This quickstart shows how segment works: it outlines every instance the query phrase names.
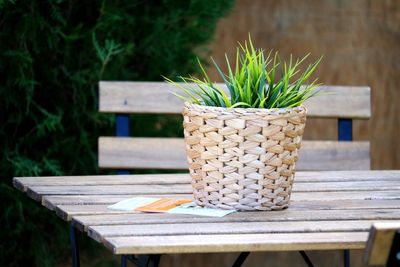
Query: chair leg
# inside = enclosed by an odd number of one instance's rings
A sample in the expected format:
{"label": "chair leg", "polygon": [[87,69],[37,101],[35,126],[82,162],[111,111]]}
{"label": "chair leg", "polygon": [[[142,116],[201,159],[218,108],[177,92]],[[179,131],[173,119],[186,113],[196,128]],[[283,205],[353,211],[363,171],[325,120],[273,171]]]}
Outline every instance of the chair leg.
{"label": "chair leg", "polygon": [[234,263],[232,267],[241,267],[242,265],[243,264],[250,253],[251,252],[241,252],[240,254]]}
{"label": "chair leg", "polygon": [[150,263],[149,261],[148,267],[158,267],[159,265],[160,260],[161,256],[162,255],[158,254],[156,255],[151,255],[150,258]]}
{"label": "chair leg", "polygon": [[344,267],[350,267],[350,250],[343,250]]}
{"label": "chair leg", "polygon": [[149,260],[149,256],[147,255],[140,255],[139,257],[138,255],[137,262],[137,266],[140,267],[147,267]]}
{"label": "chair leg", "polygon": [[76,229],[71,223],[69,227],[69,235],[71,251],[72,262],[72,266],[75,267],[80,267],[79,251],[78,244],[76,237],[77,230]]}
{"label": "chair leg", "polygon": [[388,260],[386,264],[386,267],[392,267],[399,266],[400,264],[400,229],[398,232],[397,230],[393,239],[391,248],[389,254]]}
{"label": "chair leg", "polygon": [[121,267],[127,267],[127,256],[123,255],[121,257]]}
{"label": "chair leg", "polygon": [[142,255],[138,257],[137,262],[137,266],[140,267],[158,267],[160,261],[161,255],[157,254],[153,255]]}
{"label": "chair leg", "polygon": [[305,251],[299,251],[300,254],[307,265],[308,267],[312,267],[314,266],[311,260],[308,256]]}

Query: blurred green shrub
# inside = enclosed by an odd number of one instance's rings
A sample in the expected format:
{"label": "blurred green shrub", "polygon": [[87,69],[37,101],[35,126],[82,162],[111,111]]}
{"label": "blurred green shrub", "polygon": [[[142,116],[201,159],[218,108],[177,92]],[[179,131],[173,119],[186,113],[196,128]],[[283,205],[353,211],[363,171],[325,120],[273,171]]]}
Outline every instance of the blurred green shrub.
{"label": "blurred green shrub", "polygon": [[[70,0],[32,0],[28,1],[0,0],[0,178],[0,205],[1,213],[0,226],[0,266],[55,266],[66,255],[68,243],[66,225],[49,212],[11,187],[12,176],[98,174],[96,142],[99,135],[113,134],[113,118],[97,113],[97,84],[99,80],[161,80],[160,74],[171,77],[198,72],[195,55],[206,55],[205,44],[212,38],[218,19],[227,13],[235,0],[132,0],[118,1]],[[164,118],[141,118],[161,131],[163,125],[171,125]],[[177,132],[175,123],[167,132],[172,135]]]}

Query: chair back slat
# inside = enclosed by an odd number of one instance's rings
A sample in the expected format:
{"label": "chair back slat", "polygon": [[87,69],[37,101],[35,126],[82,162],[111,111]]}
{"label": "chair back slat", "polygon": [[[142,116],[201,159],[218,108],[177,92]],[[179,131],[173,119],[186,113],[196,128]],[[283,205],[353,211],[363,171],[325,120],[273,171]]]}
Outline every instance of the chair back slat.
{"label": "chair back slat", "polygon": [[[99,106],[100,112],[115,113],[140,113],[171,114],[180,114],[182,110],[183,105],[182,101],[170,92],[182,93],[180,89],[174,86],[164,82],[100,82],[100,101]],[[371,115],[370,96],[370,87],[341,86],[321,86],[321,94],[317,97],[309,99],[305,104],[308,110],[308,117],[338,118],[369,119]],[[222,88],[227,91],[225,84],[217,84]]]}
{"label": "chair back slat", "polygon": [[[188,168],[185,151],[185,145],[182,138],[129,138],[101,137],[99,140],[99,166],[103,168],[126,169],[170,169],[183,170]],[[328,141],[308,141],[304,140],[302,144],[299,157],[299,161],[296,166],[296,170],[363,170],[368,169],[370,165],[369,150],[369,142],[361,141],[348,142]]]}
{"label": "chair back slat", "polygon": [[[129,119],[128,114],[180,114],[184,103],[170,92],[181,93],[180,89],[165,82],[116,82],[104,81],[99,83],[100,95],[100,101],[99,108],[100,112],[117,114],[117,137],[99,137],[99,167],[104,168],[110,168],[123,170],[134,169],[163,169],[184,170],[188,169],[183,138],[131,138],[122,133],[129,132]],[[369,142],[363,141],[352,141],[352,119],[369,119],[371,115],[370,94],[370,88],[357,86],[321,86],[321,95],[308,100],[305,104],[308,110],[308,117],[334,118],[338,119],[339,141],[303,141],[298,162],[296,166],[296,170],[365,170],[370,169],[370,149]],[[227,90],[223,84],[218,85]]]}

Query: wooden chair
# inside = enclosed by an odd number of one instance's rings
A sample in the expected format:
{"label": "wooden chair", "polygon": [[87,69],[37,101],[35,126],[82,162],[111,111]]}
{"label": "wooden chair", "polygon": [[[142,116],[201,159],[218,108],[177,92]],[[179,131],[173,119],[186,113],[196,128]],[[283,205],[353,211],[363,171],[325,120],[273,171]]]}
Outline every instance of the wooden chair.
{"label": "wooden chair", "polygon": [[[103,81],[99,83],[100,93],[100,99],[99,108],[100,112],[116,114],[116,137],[99,137],[99,167],[110,169],[118,169],[121,174],[128,173],[128,169],[163,169],[186,170],[187,166],[183,138],[130,138],[129,114],[137,113],[148,114],[180,114],[183,106],[182,101],[170,93],[180,91],[178,89],[164,82],[121,82]],[[319,171],[324,170],[370,170],[370,147],[368,141],[352,141],[352,119],[369,119],[371,115],[370,98],[370,87],[332,86],[323,86],[321,89],[330,93],[309,100],[306,104],[309,118],[333,118],[338,119],[338,140],[308,141],[304,139],[300,153],[300,159],[297,165],[297,170]],[[349,252],[345,251],[344,261],[346,266],[349,266]]]}
{"label": "wooden chair", "polygon": [[365,252],[365,258],[364,256],[365,263],[369,266],[384,266],[393,267],[400,266],[400,221],[393,222],[377,223],[372,225]]}

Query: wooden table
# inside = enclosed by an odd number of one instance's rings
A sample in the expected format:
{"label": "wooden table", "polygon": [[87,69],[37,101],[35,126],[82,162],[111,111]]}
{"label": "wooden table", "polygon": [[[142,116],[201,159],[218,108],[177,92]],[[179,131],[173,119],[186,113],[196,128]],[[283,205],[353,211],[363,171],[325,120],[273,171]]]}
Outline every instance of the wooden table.
{"label": "wooden table", "polygon": [[32,177],[14,178],[14,186],[58,215],[64,220],[71,221],[76,228],[87,233],[90,238],[102,243],[116,254],[150,254],[183,253],[300,250],[364,249],[370,227],[373,222],[400,220],[400,171],[343,171],[339,172],[297,172],[290,207],[284,211],[254,212],[238,212],[222,218],[216,218],[187,215],[165,214],[151,214],[108,210],[106,206],[134,196],[167,196],[179,198],[191,197],[190,177],[186,174],[99,176],[49,177]]}

